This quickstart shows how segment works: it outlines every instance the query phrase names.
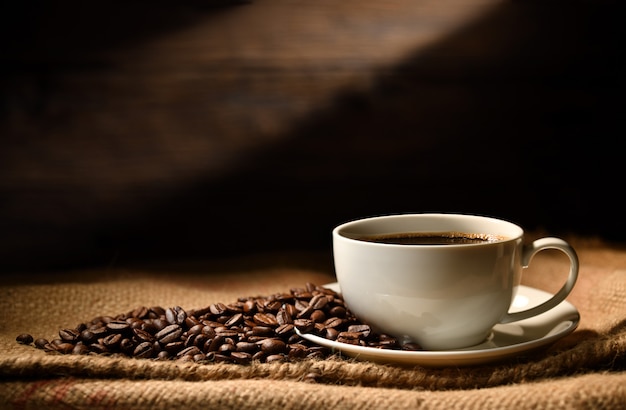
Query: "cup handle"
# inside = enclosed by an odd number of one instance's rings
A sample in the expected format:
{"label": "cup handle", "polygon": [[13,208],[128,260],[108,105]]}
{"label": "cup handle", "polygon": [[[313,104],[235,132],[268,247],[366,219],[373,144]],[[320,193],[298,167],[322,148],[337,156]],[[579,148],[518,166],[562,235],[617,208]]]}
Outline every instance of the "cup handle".
{"label": "cup handle", "polygon": [[550,237],[546,237],[534,241],[529,245],[523,247],[522,254],[522,264],[523,268],[527,268],[533,256],[539,252],[546,249],[556,249],[561,251],[569,257],[570,261],[570,268],[569,275],[566,282],[558,292],[551,298],[539,305],[523,311],[512,313],[507,313],[499,323],[504,324],[529,318],[545,312],[555,307],[563,301],[569,294],[572,290],[577,280],[579,269],[579,262],[577,254],[573,248],[566,242],[558,238]]}

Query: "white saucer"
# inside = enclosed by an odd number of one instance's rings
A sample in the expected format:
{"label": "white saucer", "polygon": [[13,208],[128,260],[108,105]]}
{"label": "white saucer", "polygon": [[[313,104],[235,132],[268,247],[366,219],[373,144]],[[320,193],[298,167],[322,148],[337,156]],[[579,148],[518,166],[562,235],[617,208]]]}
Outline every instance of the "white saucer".
{"label": "white saucer", "polygon": [[[297,332],[302,338],[359,360],[364,360],[390,364],[418,365],[432,367],[460,366],[480,364],[512,357],[549,344],[571,333],[577,328],[580,318],[578,310],[569,302],[564,301],[555,308],[547,312],[531,318],[507,324],[498,324],[493,329],[492,336],[481,344],[462,349],[443,351],[408,351],[383,349],[359,346],[333,341],[316,335]],[[526,286],[520,286],[512,307],[511,312],[526,309],[538,305],[552,296],[546,292]],[[323,286],[339,292],[338,283],[332,283]]]}

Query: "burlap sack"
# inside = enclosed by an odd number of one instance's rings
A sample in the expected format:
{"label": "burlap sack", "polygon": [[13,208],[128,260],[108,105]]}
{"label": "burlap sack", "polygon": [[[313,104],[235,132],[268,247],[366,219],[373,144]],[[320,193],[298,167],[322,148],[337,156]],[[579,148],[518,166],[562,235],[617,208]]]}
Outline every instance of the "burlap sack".
{"label": "burlap sack", "polygon": [[[335,281],[328,255],[278,255],[205,263],[84,270],[4,279],[0,290],[0,407],[5,408],[264,408],[378,408],[564,408],[619,408],[626,403],[626,251],[597,240],[571,240],[579,252],[581,267],[579,282],[568,299],[580,311],[581,321],[577,330],[549,347],[502,362],[476,366],[438,369],[387,365],[334,357],[323,360],[307,360],[295,363],[238,365],[228,364],[200,364],[95,356],[53,355],[16,343],[15,337],[24,331],[38,337],[54,338],[60,328],[71,327],[98,315],[123,313],[140,305],[181,306],[185,309],[203,307],[215,302],[231,302],[240,296],[269,295],[311,282],[321,284]],[[543,252],[534,259],[524,278],[525,285],[552,291],[559,288],[567,273],[567,259],[559,253]]]}

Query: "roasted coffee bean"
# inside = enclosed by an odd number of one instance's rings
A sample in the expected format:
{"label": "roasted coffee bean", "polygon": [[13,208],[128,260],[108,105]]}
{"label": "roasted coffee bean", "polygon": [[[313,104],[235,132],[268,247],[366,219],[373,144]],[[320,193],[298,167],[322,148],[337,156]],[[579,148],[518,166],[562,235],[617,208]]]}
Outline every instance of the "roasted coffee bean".
{"label": "roasted coffee bean", "polygon": [[293,323],[293,319],[286,310],[286,309],[282,308],[277,312],[276,317],[277,322],[279,325],[283,325]]}
{"label": "roasted coffee bean", "polygon": [[195,346],[201,347],[205,344],[207,340],[211,340],[210,339],[207,335],[201,333],[193,338],[193,343],[191,343]]}
{"label": "roasted coffee bean", "polygon": [[205,326],[204,324],[198,323],[200,324],[196,324],[189,328],[190,329],[186,332],[190,335],[197,335],[201,333]]}
{"label": "roasted coffee bean", "polygon": [[294,305],[292,304],[287,304],[283,305],[283,308],[292,320],[297,316],[298,311]]}
{"label": "roasted coffee bean", "polygon": [[331,340],[336,340],[340,332],[337,329],[329,327],[325,329],[325,338]]}
{"label": "roasted coffee bean", "polygon": [[93,331],[89,330],[90,329],[85,329],[80,333],[79,338],[82,342],[86,344],[90,344],[96,340],[97,340],[97,338]]}
{"label": "roasted coffee bean", "polygon": [[285,355],[281,354],[276,354],[274,355],[270,355],[265,358],[266,363],[281,363],[285,361]]}
{"label": "roasted coffee bean", "polygon": [[166,319],[170,324],[175,324],[180,325],[184,324],[187,318],[187,314],[180,306],[176,306],[171,308],[166,309],[165,313]]}
{"label": "roasted coffee bean", "polygon": [[117,347],[120,343],[122,339],[122,335],[117,333],[115,333],[107,336],[102,340],[102,344],[108,348],[110,350],[111,350]]}
{"label": "roasted coffee bean", "polygon": [[243,313],[248,314],[252,314],[256,313],[256,304],[254,300],[250,299],[249,299],[245,301],[243,305]]}
{"label": "roasted coffee bean", "polygon": [[328,312],[331,316],[339,318],[345,318],[347,312],[344,306],[333,306]]}
{"label": "roasted coffee bean", "polygon": [[274,313],[278,312],[282,305],[282,302],[278,300],[270,300],[272,301],[267,301],[264,305],[264,311]]}
{"label": "roasted coffee bean", "polygon": [[112,321],[111,321],[106,324],[106,328],[110,331],[117,333],[122,333],[130,329],[130,324],[123,320],[114,320]]}
{"label": "roasted coffee bean", "polygon": [[202,334],[206,335],[208,338],[212,338],[215,337],[216,333],[213,327],[205,325],[202,330]]}
{"label": "roasted coffee bean", "polygon": [[184,322],[184,324],[187,328],[191,328],[197,325],[201,325],[202,324],[200,320],[194,317],[189,316],[189,313],[186,314],[188,315]]}
{"label": "roasted coffee bean", "polygon": [[189,355],[193,356],[202,352],[195,346],[190,346],[178,352],[176,356],[179,357],[185,355]]}
{"label": "roasted coffee bean", "polygon": [[300,310],[296,316],[297,318],[301,319],[305,319],[310,317],[310,316],[314,311],[315,310],[312,305],[307,305],[304,309]]}
{"label": "roasted coffee bean", "polygon": [[345,320],[338,317],[333,317],[329,319],[327,319],[324,323],[325,327],[328,328],[337,328],[341,326],[345,323]]}
{"label": "roasted coffee bean", "polygon": [[153,352],[153,347],[152,343],[148,342],[142,342],[135,348],[133,352],[133,356],[140,358],[148,358],[152,356]]}
{"label": "roasted coffee bean", "polygon": [[265,326],[256,326],[251,330],[252,334],[252,335],[257,336],[268,337],[273,336],[275,330],[271,327]]}
{"label": "roasted coffee bean", "polygon": [[228,338],[238,337],[239,333],[237,330],[227,329],[228,328],[224,328],[220,329],[216,329],[216,334],[223,337]]}
{"label": "roasted coffee bean", "polygon": [[64,354],[68,354],[72,352],[74,348],[74,344],[73,344],[69,342],[61,342],[63,343],[56,344],[54,347],[57,351]]}
{"label": "roasted coffee bean", "polygon": [[218,347],[218,352],[222,354],[228,353],[236,351],[236,346],[232,344],[228,343],[225,343]]}
{"label": "roasted coffee bean", "polygon": [[89,330],[93,335],[94,340],[96,340],[105,336],[108,334],[108,330],[107,330],[106,326],[97,326],[95,327],[89,329]]}
{"label": "roasted coffee bean", "polygon": [[285,352],[287,347],[285,342],[280,339],[273,338],[271,339],[267,339],[263,340],[260,344],[261,349],[265,354],[270,355],[277,354]]}
{"label": "roasted coffee bean", "polygon": [[76,330],[70,329],[63,329],[59,331],[59,335],[61,339],[67,342],[72,342],[76,341],[79,335],[79,334]]}
{"label": "roasted coffee bean", "polygon": [[143,320],[135,318],[128,318],[127,321],[127,323],[129,323],[131,331],[137,328],[141,329],[143,325]]}
{"label": "roasted coffee bean", "polygon": [[230,317],[230,319],[225,322],[225,326],[231,327],[229,326],[235,326],[239,324],[243,321],[243,314],[241,313],[237,313]]}
{"label": "roasted coffee bean", "polygon": [[160,344],[158,345],[162,345],[164,350],[172,354],[175,354],[185,348],[185,344],[183,341],[177,340],[178,341],[171,342],[164,345]]}
{"label": "roasted coffee bean", "polygon": [[79,355],[83,355],[88,354],[90,350],[89,350],[88,346],[85,345],[81,343],[74,345],[74,346],[71,353],[74,354]]}
{"label": "roasted coffee bean", "polygon": [[259,324],[263,326],[274,327],[278,325],[278,322],[275,315],[271,313],[258,313],[253,316],[253,318],[254,322]]}
{"label": "roasted coffee bean", "polygon": [[311,307],[316,310],[321,309],[322,309],[328,304],[328,300],[326,296],[321,294],[316,294],[318,295],[313,296],[309,302],[309,306],[313,306]]}
{"label": "roasted coffee bean", "polygon": [[214,338],[205,344],[203,351],[208,352],[212,351],[214,352],[218,350],[220,346],[224,343],[225,339],[223,336],[218,335]]}
{"label": "roasted coffee bean", "polygon": [[233,358],[236,363],[243,364],[249,364],[252,360],[252,356],[251,354],[246,352],[234,351],[235,352],[231,352],[230,356]]}
{"label": "roasted coffee bean", "polygon": [[297,343],[295,344],[290,344],[289,346],[288,357],[292,360],[305,358],[308,354],[306,346]]}
{"label": "roasted coffee bean", "polygon": [[326,320],[326,316],[322,310],[315,310],[311,313],[310,318],[311,320],[316,323],[322,323]]}
{"label": "roasted coffee bean", "polygon": [[220,316],[224,314],[228,309],[226,305],[222,303],[218,303],[210,305],[210,312],[216,316]]}
{"label": "roasted coffee bean", "polygon": [[297,319],[295,320],[294,321],[294,325],[300,332],[304,333],[308,333],[312,331],[315,327],[315,325],[313,321],[309,319]]}
{"label": "roasted coffee bean", "polygon": [[176,324],[172,324],[159,331],[155,336],[160,343],[164,345],[176,341],[180,337],[183,331],[180,326]]}
{"label": "roasted coffee bean", "polygon": [[47,339],[43,338],[39,338],[34,341],[35,348],[36,347],[40,349],[45,349],[49,348],[49,343]]}
{"label": "roasted coffee bean", "polygon": [[256,343],[248,342],[239,342],[235,345],[236,347],[236,351],[241,352],[255,353],[259,348],[259,347]]}
{"label": "roasted coffee bean", "polygon": [[139,341],[146,341],[150,342],[154,341],[155,337],[150,333],[144,330],[137,328],[138,329],[133,329],[133,333]]}
{"label": "roasted coffee bean", "polygon": [[295,327],[294,325],[290,323],[286,323],[276,328],[275,331],[276,334],[282,337],[289,335],[293,333]]}
{"label": "roasted coffee bean", "polygon": [[127,353],[127,354],[132,352],[133,349],[134,351],[135,345],[131,339],[125,338],[120,341],[119,347],[122,352]]}
{"label": "roasted coffee bean", "polygon": [[16,337],[16,341],[21,344],[25,344],[28,345],[32,343],[33,341],[33,336],[29,334],[25,333],[23,334],[21,334]]}
{"label": "roasted coffee bean", "polygon": [[357,325],[350,325],[348,328],[348,332],[354,332],[359,333],[361,334],[363,338],[367,338],[370,334],[371,333],[371,329],[369,325],[361,324]]}
{"label": "roasted coffee bean", "polygon": [[98,343],[94,343],[89,345],[90,350],[95,353],[102,354],[108,353],[109,351],[105,345]]}
{"label": "roasted coffee bean", "polygon": [[194,362],[202,362],[206,360],[206,355],[203,353],[198,353],[192,356]]}
{"label": "roasted coffee bean", "polygon": [[143,306],[135,308],[131,313],[130,316],[142,319],[146,318],[148,316],[149,310],[147,307]]}

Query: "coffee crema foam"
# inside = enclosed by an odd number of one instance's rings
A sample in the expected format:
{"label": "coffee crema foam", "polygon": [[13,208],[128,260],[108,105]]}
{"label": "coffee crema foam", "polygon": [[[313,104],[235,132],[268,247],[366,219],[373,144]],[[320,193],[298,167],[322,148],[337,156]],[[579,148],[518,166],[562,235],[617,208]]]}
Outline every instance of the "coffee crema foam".
{"label": "coffee crema foam", "polygon": [[448,231],[450,232],[407,232],[383,234],[362,236],[356,239],[369,242],[390,244],[413,245],[455,245],[472,244],[491,243],[501,241],[507,238],[501,235],[478,233],[471,233]]}

